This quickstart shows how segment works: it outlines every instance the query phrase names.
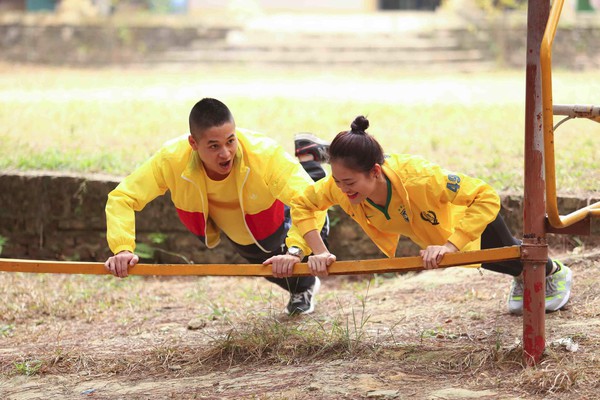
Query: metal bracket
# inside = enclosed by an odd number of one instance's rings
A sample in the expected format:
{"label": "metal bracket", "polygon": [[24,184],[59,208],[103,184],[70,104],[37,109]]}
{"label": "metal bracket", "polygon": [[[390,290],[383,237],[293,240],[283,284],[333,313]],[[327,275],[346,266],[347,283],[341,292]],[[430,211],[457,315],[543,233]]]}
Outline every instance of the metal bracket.
{"label": "metal bracket", "polygon": [[523,242],[521,246],[521,260],[524,262],[541,263],[545,264],[548,260],[548,244],[535,244]]}
{"label": "metal bracket", "polygon": [[587,217],[568,226],[563,228],[556,228],[551,225],[548,220],[548,217],[545,218],[545,229],[547,233],[561,234],[578,235],[586,235],[586,236],[591,234],[591,219],[589,215]]}

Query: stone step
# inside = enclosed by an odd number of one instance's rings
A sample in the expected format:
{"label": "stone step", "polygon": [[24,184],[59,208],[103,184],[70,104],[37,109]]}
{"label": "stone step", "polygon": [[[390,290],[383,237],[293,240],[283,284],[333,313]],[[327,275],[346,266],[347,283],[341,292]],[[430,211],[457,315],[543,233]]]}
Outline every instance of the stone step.
{"label": "stone step", "polygon": [[444,50],[421,52],[416,52],[408,50],[399,50],[393,51],[378,49],[346,49],[338,51],[325,51],[314,49],[305,49],[301,51],[291,48],[274,50],[254,49],[214,48],[216,49],[170,51],[151,58],[158,62],[207,63],[248,62],[272,64],[350,64],[354,63],[363,64],[386,64],[419,65],[435,63],[482,62],[487,61],[479,50]]}
{"label": "stone step", "polygon": [[158,63],[241,63],[293,65],[326,64],[348,65],[355,64],[399,65],[404,66],[418,65],[423,66],[447,64],[455,64],[473,65],[490,62],[484,53],[486,39],[466,29],[425,29],[416,31],[372,32],[355,31],[322,33],[316,32],[286,31],[274,31],[255,29],[232,30],[219,40],[209,40],[199,39],[184,47],[173,48],[159,55],[149,55],[149,62]]}
{"label": "stone step", "polygon": [[451,49],[461,49],[466,47],[457,40],[451,39],[434,41],[430,40],[372,40],[356,41],[349,43],[340,40],[327,39],[316,41],[285,41],[281,40],[263,41],[245,41],[241,40],[237,41],[232,40],[225,43],[215,42],[196,42],[187,47],[186,50],[201,50],[205,49],[218,50],[246,50],[283,51],[314,50],[343,51],[353,50],[362,51],[431,51]]}
{"label": "stone step", "polygon": [[[242,32],[233,31],[228,34],[225,41],[228,45],[265,47],[274,46],[299,46],[322,47],[348,48],[363,47],[384,47],[388,48],[399,47],[425,48],[430,47],[443,47],[447,46],[454,47],[461,45],[458,36],[436,36],[432,37],[412,36],[384,35],[342,35],[313,35],[309,36],[303,35],[259,35],[249,34]],[[205,41],[197,45],[205,45],[210,42]]]}

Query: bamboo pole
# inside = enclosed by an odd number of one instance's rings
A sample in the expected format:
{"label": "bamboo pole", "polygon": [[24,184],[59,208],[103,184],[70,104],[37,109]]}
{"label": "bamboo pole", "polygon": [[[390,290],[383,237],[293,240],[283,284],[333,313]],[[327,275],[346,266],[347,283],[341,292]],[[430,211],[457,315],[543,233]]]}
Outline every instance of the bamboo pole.
{"label": "bamboo pole", "polygon": [[[272,276],[271,267],[260,264],[138,264],[129,270],[129,275],[141,275],[174,276],[178,275],[213,276]],[[12,259],[0,258],[0,271],[13,272],[39,273],[92,274],[100,275],[109,274],[101,262],[78,262]],[[363,274],[414,271],[423,270],[421,256],[410,257],[345,261],[338,261],[329,267],[328,271],[330,275]],[[483,262],[494,262],[521,258],[521,250],[520,245],[500,248],[465,252],[447,253],[440,264],[440,268],[472,264]],[[294,266],[293,276],[305,276],[310,275],[310,271],[306,263],[299,263]]]}

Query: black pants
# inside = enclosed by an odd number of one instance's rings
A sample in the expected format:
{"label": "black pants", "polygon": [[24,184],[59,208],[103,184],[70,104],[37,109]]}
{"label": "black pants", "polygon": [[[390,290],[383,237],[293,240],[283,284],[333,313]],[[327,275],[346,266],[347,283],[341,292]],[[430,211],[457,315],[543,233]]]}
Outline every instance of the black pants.
{"label": "black pants", "polygon": [[[285,254],[288,251],[284,241],[278,250],[271,253],[264,253],[259,247],[254,244],[243,246],[232,242],[238,253],[250,263],[255,264],[261,264],[267,259],[275,255]],[[306,277],[294,277],[284,278],[266,277],[267,280],[278,285],[285,290],[291,293],[300,293],[305,291],[313,286],[315,282],[315,276],[308,276]],[[300,163],[313,180],[317,181],[325,176],[326,174],[320,163],[315,161],[309,161]],[[327,239],[329,232],[329,220],[327,216],[325,224],[321,231],[321,237],[327,245]],[[286,233],[291,226],[291,219],[289,207],[285,206],[285,219]]]}
{"label": "black pants", "polygon": [[[495,220],[486,227],[481,237],[481,249],[487,249],[494,248],[517,245],[521,245],[522,241],[514,237],[509,230],[505,222],[499,213]],[[489,270],[514,276],[519,276],[523,270],[523,263],[519,260],[510,260],[501,262],[487,263],[482,263],[482,268]],[[551,273],[553,266],[553,261],[549,258],[546,264],[546,277]]]}

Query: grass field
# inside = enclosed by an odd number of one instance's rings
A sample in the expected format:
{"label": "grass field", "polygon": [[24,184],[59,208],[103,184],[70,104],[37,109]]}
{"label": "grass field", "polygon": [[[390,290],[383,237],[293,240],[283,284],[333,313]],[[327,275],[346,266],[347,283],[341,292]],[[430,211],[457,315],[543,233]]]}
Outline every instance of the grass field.
{"label": "grass field", "polygon": [[[348,128],[354,117],[361,114],[367,115],[371,122],[370,132],[378,138],[387,152],[407,152],[422,155],[448,168],[483,178],[499,190],[510,189],[522,190],[523,181],[523,154],[525,79],[523,71],[436,74],[411,71],[344,69],[321,70],[299,69],[292,70],[233,67],[200,67],[193,69],[119,69],[81,70],[0,65],[0,170],[59,170],[124,175],[154,152],[164,141],[187,131],[187,116],[194,103],[202,97],[216,97],[226,102],[234,113],[238,126],[265,132],[275,138],[289,150],[293,150],[293,133],[310,130],[327,139]],[[555,134],[559,193],[588,192],[598,189],[600,152],[600,124],[586,121],[572,121],[563,125]],[[582,73],[558,71],[554,75],[554,102],[559,103],[599,104],[600,83],[595,72]]]}

